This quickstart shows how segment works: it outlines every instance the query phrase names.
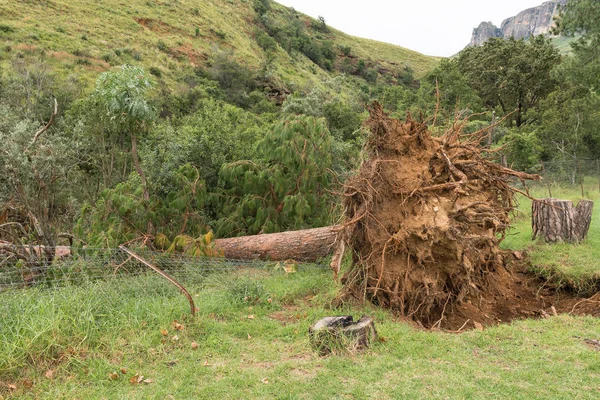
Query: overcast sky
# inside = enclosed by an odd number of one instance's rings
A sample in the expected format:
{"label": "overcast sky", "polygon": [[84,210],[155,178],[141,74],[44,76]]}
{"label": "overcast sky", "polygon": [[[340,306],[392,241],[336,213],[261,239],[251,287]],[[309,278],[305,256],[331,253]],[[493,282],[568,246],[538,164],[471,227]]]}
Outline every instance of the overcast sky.
{"label": "overcast sky", "polygon": [[428,55],[441,56],[450,56],[457,53],[469,43],[472,31],[481,21],[491,21],[498,26],[504,19],[515,15],[522,10],[542,4],[543,0],[365,0],[275,0],[313,17],[323,16],[328,25],[352,35],[378,40],[402,46]]}

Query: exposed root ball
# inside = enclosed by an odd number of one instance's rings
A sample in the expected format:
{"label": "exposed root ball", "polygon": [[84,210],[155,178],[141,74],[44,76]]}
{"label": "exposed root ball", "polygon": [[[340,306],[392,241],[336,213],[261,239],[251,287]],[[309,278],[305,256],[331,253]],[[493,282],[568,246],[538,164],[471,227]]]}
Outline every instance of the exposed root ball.
{"label": "exposed root ball", "polygon": [[371,133],[367,146],[368,156],[356,175],[347,182],[344,193],[345,218],[343,235],[353,255],[353,268],[342,278],[345,285],[342,296],[368,299],[381,306],[392,308],[427,326],[433,326],[446,311],[468,299],[473,299],[488,291],[495,281],[489,276],[505,264],[499,244],[509,223],[509,214],[513,207],[515,190],[509,183],[515,179],[535,179],[539,177],[513,171],[486,159],[480,144],[483,134],[462,135],[460,131],[465,121],[458,121],[440,137],[433,137],[425,124],[413,121],[410,116],[405,124],[387,116],[376,102],[370,110],[370,118],[367,123]]}

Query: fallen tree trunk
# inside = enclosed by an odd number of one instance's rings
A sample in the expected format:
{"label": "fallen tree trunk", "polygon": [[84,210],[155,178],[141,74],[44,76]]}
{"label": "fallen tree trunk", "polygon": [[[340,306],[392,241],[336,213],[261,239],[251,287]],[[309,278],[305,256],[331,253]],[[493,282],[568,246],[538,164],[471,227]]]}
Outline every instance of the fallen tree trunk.
{"label": "fallen tree trunk", "polygon": [[226,258],[237,259],[267,259],[277,261],[292,259],[298,261],[315,261],[332,253],[336,237],[335,226],[295,231],[220,239],[215,240],[215,249],[223,251]]}
{"label": "fallen tree trunk", "polygon": [[[315,261],[333,253],[336,236],[335,226],[294,231],[219,239],[215,240],[215,249],[224,253],[224,258],[250,260],[255,259],[281,261],[291,259],[297,261]],[[61,259],[70,255],[71,251],[69,246],[56,246],[56,258]],[[7,242],[0,242],[0,250],[8,250],[12,245]],[[37,252],[44,246],[34,246]]]}
{"label": "fallen tree trunk", "polygon": [[545,241],[550,243],[563,241],[568,242],[577,243],[585,239],[590,225],[593,206],[593,202],[588,200],[581,200],[574,208],[572,201],[547,198],[546,199],[536,200],[532,202],[532,219],[533,239],[540,237]]}

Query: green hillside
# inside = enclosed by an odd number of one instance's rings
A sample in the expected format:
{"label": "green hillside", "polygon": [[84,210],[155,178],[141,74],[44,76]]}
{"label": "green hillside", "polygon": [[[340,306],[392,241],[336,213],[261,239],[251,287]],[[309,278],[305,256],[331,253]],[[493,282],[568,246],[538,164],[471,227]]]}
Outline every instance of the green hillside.
{"label": "green hillside", "polygon": [[[217,54],[227,52],[232,58],[252,71],[258,71],[269,63],[269,74],[265,74],[269,85],[281,89],[292,90],[317,83],[331,74],[326,68],[320,68],[301,52],[285,51],[279,43],[269,53],[257,41],[264,40],[266,28],[256,10],[255,2],[247,0],[233,0],[183,1],[177,0],[149,1],[135,0],[127,2],[115,0],[30,0],[5,2],[0,5],[0,37],[4,43],[0,51],[5,60],[10,57],[7,52],[29,54],[43,51],[57,70],[63,70],[65,75],[74,74],[85,80],[92,80],[101,72],[125,63],[140,64],[162,78],[170,86],[180,80],[186,71],[207,67]],[[269,3],[270,10],[262,19],[269,18],[272,24],[284,28],[299,24],[305,25],[305,34],[319,46],[328,45],[335,55],[332,65],[325,65],[334,73],[360,74],[359,68],[377,71],[377,77],[390,81],[399,74],[409,70],[417,78],[434,67],[438,59],[393,45],[353,37],[326,26],[319,26],[320,22],[275,3]],[[273,44],[267,39],[267,46]]]}

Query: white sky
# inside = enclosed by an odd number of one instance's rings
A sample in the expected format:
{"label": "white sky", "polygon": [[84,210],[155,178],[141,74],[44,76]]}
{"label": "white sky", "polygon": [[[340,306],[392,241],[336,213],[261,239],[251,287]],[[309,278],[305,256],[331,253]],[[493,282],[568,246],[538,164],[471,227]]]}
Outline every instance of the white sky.
{"label": "white sky", "polygon": [[293,7],[298,11],[314,17],[323,16],[327,24],[348,34],[395,44],[429,55],[440,56],[451,56],[463,49],[470,41],[472,30],[483,21],[492,21],[497,27],[506,18],[516,15],[520,11],[542,4],[546,0],[371,0],[274,0],[284,5]]}

